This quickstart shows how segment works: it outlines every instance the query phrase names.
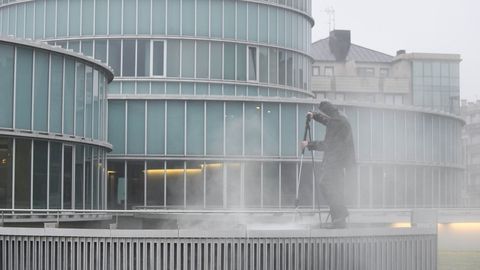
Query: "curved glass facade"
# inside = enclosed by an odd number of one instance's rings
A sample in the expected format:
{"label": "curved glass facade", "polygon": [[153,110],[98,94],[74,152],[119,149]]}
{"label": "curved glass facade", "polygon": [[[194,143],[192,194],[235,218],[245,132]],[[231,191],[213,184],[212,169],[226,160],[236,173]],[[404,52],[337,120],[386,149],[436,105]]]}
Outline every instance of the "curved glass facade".
{"label": "curved glass facade", "polygon": [[[0,30],[2,34],[38,39],[91,56],[109,64],[117,74],[108,91],[108,140],[114,147],[108,155],[107,205],[112,209],[132,209],[136,207],[203,208],[252,208],[293,207],[295,199],[295,181],[298,176],[299,140],[303,134],[305,113],[313,109],[316,103],[310,90],[311,58],[310,53],[312,18],[310,0],[246,1],[224,0],[78,0],[62,1],[47,0],[22,2],[0,7]],[[450,115],[403,107],[393,108],[384,107],[370,108],[352,104],[338,104],[348,116],[354,130],[359,166],[349,186],[349,205],[353,207],[429,207],[458,205],[459,188],[456,181],[462,177],[462,155],[457,151],[462,121]],[[301,182],[301,206],[314,207],[319,196],[314,192],[311,164],[307,160]],[[315,124],[315,138],[322,139],[324,128]]]}
{"label": "curved glass facade", "polygon": [[107,85],[113,76],[110,70],[95,62],[79,55],[45,45],[0,38],[0,80],[2,84],[0,91],[0,187],[1,198],[0,208],[28,209],[32,208],[47,209],[105,209],[105,199],[106,153],[112,148],[106,141]]}

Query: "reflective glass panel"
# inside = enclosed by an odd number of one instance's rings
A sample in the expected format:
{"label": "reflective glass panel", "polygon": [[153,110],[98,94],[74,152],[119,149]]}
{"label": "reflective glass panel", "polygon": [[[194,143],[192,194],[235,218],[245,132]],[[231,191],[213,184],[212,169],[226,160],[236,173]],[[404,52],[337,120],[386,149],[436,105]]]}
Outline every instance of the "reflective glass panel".
{"label": "reflective glass panel", "polygon": [[164,70],[165,62],[164,51],[164,42],[162,41],[152,41],[153,43],[152,50],[153,48],[152,56],[153,76],[163,76],[165,75]]}
{"label": "reflective glass panel", "polygon": [[209,20],[210,16],[209,14],[210,8],[209,4],[210,5],[209,1],[197,1],[197,8],[196,25],[197,29],[196,30],[196,35],[199,36],[208,36],[209,34]]}
{"label": "reflective glass panel", "polygon": [[124,4],[123,11],[124,11],[123,16],[123,34],[135,34],[136,32],[136,14],[137,16],[136,5],[137,5],[136,0],[123,0]]}
{"label": "reflective glass panel", "polygon": [[[93,28],[94,4],[94,0],[82,0],[82,35],[92,35],[93,33]],[[46,1],[49,2],[54,2],[52,1]]]}
{"label": "reflective glass panel", "polygon": [[203,41],[197,41],[196,44],[196,77],[199,78],[208,78],[209,72],[209,42]]}
{"label": "reflective glass panel", "polygon": [[109,1],[109,34],[121,34],[121,27],[122,7],[122,2],[124,1]]}
{"label": "reflective glass panel", "polygon": [[13,104],[14,82],[14,47],[12,46],[0,44],[0,80],[1,84],[0,99],[0,126],[8,128],[13,126]]}
{"label": "reflective glass panel", "polygon": [[34,90],[34,130],[47,131],[48,105],[48,94],[49,62],[49,54],[38,51],[35,51],[35,67]]}
{"label": "reflective glass panel", "polygon": [[195,57],[195,42],[190,40],[183,40],[182,43],[182,77],[193,78],[194,76],[194,65],[192,65],[192,61]]}
{"label": "reflective glass panel", "polygon": [[33,53],[32,49],[20,47],[17,48],[16,81],[16,122],[15,124],[16,128],[25,129],[31,129],[32,105],[32,83],[33,57]]}
{"label": "reflective glass panel", "polygon": [[[182,3],[182,34],[185,35],[194,36],[195,34],[195,13],[196,1],[194,0],[183,0]],[[207,2],[207,6],[208,5],[208,1],[198,1],[197,5],[203,2]],[[204,16],[200,14],[199,14],[197,15]]]}
{"label": "reflective glass panel", "polygon": [[[180,73],[180,41],[178,40],[169,40],[167,46],[167,76],[172,77],[178,77]],[[157,61],[158,57],[156,57],[157,53],[157,49],[159,52],[160,46],[159,49],[155,48],[155,44],[158,44],[155,41],[154,46],[154,61]],[[154,73],[155,71],[155,63],[154,65]]]}
{"label": "reflective glass panel", "polygon": [[95,0],[95,34],[98,35],[103,35],[107,34],[107,24],[108,24],[107,20],[107,16],[104,15],[107,14],[108,6],[108,0]]}
{"label": "reflective glass panel", "polygon": [[[138,15],[139,13],[138,20],[138,34],[149,34],[150,32],[151,15],[150,13],[152,12],[151,5],[151,0],[139,0],[138,3]],[[155,13],[152,14],[155,14],[154,17],[159,15]]]}
{"label": "reflective glass panel", "polygon": [[226,155],[242,155],[243,139],[243,108],[242,103],[238,102],[226,102],[225,122],[226,128],[225,132],[226,146]]}
{"label": "reflective glass panel", "polygon": [[127,137],[128,141],[127,146],[127,154],[143,154],[145,150],[145,101],[128,101],[127,130]]}
{"label": "reflective glass panel", "polygon": [[148,101],[147,106],[148,110],[147,111],[147,154],[161,154],[165,153],[164,145],[165,145],[165,101]]}
{"label": "reflective glass panel", "polygon": [[183,101],[167,101],[167,154],[184,154],[184,122],[185,110]]}
{"label": "reflective glass panel", "polygon": [[125,101],[117,101],[111,100],[113,101],[109,101],[108,112],[109,121],[108,122],[108,140],[113,146],[112,154],[119,154],[124,153],[125,149]]}
{"label": "reflective glass panel", "polygon": [[203,101],[191,101],[187,103],[187,154],[192,155],[203,155],[204,141],[204,105]]}
{"label": "reflective glass panel", "polygon": [[152,14],[156,14],[152,17],[152,30],[153,34],[164,34],[165,32],[166,11],[166,0],[154,0],[156,1],[152,1]]}
{"label": "reflective glass panel", "polygon": [[51,57],[50,90],[50,132],[62,133],[62,107],[63,85],[63,57],[56,54],[52,54]]}
{"label": "reflective glass panel", "polygon": [[179,35],[180,33],[180,17],[181,19],[180,12],[180,1],[176,0],[168,0],[167,9],[168,9],[167,16],[167,33],[170,35]]}

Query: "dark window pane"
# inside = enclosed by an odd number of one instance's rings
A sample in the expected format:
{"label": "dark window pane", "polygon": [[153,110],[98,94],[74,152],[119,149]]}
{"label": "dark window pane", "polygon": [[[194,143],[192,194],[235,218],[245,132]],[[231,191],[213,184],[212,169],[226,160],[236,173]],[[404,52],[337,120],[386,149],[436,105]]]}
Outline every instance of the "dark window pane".
{"label": "dark window pane", "polygon": [[46,209],[47,205],[47,181],[48,159],[48,143],[43,141],[34,141],[34,154],[33,177],[33,208]]}
{"label": "dark window pane", "polygon": [[12,169],[13,143],[11,139],[5,138],[0,138],[0,208],[12,208]]}
{"label": "dark window pane", "polygon": [[153,50],[152,54],[153,70],[153,76],[164,76],[164,42],[162,41],[153,41]]}
{"label": "dark window pane", "polygon": [[146,76],[150,76],[150,41],[148,40],[138,40],[137,43],[137,76],[141,77]]}
{"label": "dark window pane", "polygon": [[73,150],[72,146],[65,146],[64,149],[64,156],[63,163],[64,167],[63,178],[64,183],[63,184],[63,208],[66,209],[71,209],[72,207],[72,184],[73,174],[72,176],[73,170]]}
{"label": "dark window pane", "polygon": [[[31,181],[31,141],[29,140],[16,139],[15,154],[15,208],[25,209],[30,207]],[[0,176],[1,180],[5,177]],[[2,159],[0,156],[0,160]]]}
{"label": "dark window pane", "polygon": [[62,144],[58,143],[53,143],[53,141],[50,145],[50,170],[49,177],[50,175],[49,190],[49,209],[59,209],[61,206],[61,178],[62,156]]}
{"label": "dark window pane", "polygon": [[123,72],[122,76],[126,76],[128,77],[135,76],[135,45],[135,40],[124,40],[123,43],[123,61],[122,68]]}
{"label": "dark window pane", "polygon": [[75,151],[75,209],[83,209],[84,205],[84,174],[83,170],[84,166],[84,147],[80,145],[77,145]]}
{"label": "dark window pane", "polygon": [[144,186],[145,182],[144,175],[144,162],[127,162],[127,209],[132,209],[136,207],[144,205]]}
{"label": "dark window pane", "polygon": [[124,162],[110,161],[108,164],[108,203],[109,201],[108,208],[111,209],[124,209],[125,205],[125,169]]}
{"label": "dark window pane", "polygon": [[120,75],[121,67],[120,69],[121,63],[121,41],[117,40],[110,40],[109,43],[108,64],[114,70],[114,74],[115,76],[119,76]]}
{"label": "dark window pane", "polygon": [[147,162],[147,206],[164,206],[165,190],[165,178],[166,176],[164,168],[165,164],[162,162],[153,161],[151,162]]}
{"label": "dark window pane", "polygon": [[184,204],[184,172],[185,174],[184,165],[184,161],[167,161],[166,175],[167,177],[166,202],[168,207],[183,208]]}

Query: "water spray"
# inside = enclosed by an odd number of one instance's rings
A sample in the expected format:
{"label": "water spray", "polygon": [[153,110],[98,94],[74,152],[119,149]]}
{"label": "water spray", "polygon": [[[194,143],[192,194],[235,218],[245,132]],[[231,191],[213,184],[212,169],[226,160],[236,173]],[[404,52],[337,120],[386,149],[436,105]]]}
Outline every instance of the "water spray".
{"label": "water spray", "polygon": [[[303,161],[306,145],[302,150],[300,161],[299,172],[298,177],[296,181],[296,191],[295,208],[296,212],[295,217],[295,221],[297,221],[301,216],[299,212],[298,213],[299,201],[299,190],[303,167]],[[310,125],[310,122],[312,118],[312,114],[307,112],[303,140],[303,141],[307,141],[307,135],[310,143],[312,141],[312,137]],[[315,174],[315,166],[314,155],[313,150],[311,150],[312,166],[312,171],[313,177],[316,181]]]}

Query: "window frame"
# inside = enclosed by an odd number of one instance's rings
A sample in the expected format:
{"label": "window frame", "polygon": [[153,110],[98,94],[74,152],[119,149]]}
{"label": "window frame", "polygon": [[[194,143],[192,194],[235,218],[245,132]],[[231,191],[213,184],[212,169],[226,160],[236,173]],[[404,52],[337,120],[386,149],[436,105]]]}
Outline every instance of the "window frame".
{"label": "window frame", "polygon": [[320,66],[312,66],[312,75],[313,77],[317,77],[320,76]]}
{"label": "window frame", "polygon": [[386,78],[390,77],[390,69],[388,68],[380,68],[379,71],[379,77],[382,78]]}
{"label": "window frame", "polygon": [[[150,41],[150,55],[149,59],[150,63],[150,69],[149,73],[150,77],[155,78],[165,78],[167,73],[166,71],[167,65],[167,58],[166,60],[167,54],[167,44],[166,40],[162,39],[153,39],[151,40]],[[153,68],[154,58],[154,43],[156,42],[162,42],[163,44],[163,74],[161,75],[155,75],[154,72]]]}
{"label": "window frame", "polygon": [[[324,66],[324,76],[328,77],[332,77],[335,76],[335,70],[334,66]],[[331,74],[327,74],[327,70],[331,70]]]}
{"label": "window frame", "polygon": [[[246,64],[247,80],[249,82],[259,82],[259,47],[257,46],[246,46],[246,56],[247,60]],[[251,79],[250,76],[250,49],[255,49],[255,79]]]}

